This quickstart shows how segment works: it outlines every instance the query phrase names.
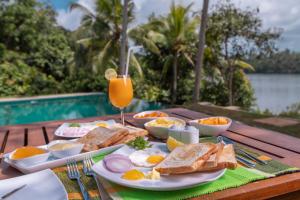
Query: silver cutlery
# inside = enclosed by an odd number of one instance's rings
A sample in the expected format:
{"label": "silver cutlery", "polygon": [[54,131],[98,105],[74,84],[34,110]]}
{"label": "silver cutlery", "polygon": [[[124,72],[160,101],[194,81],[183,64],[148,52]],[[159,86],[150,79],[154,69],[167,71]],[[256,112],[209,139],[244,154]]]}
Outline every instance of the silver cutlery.
{"label": "silver cutlery", "polygon": [[90,176],[93,177],[97,185],[100,195],[101,199],[104,200],[108,200],[112,199],[108,194],[103,186],[98,179],[95,173],[92,169],[92,167],[94,163],[91,157],[86,157],[83,161],[83,171],[86,176]]}
{"label": "silver cutlery", "polygon": [[28,185],[25,184],[23,185],[22,185],[14,189],[0,197],[1,200],[4,199],[6,199],[7,198],[13,194],[14,194],[22,189],[26,186]]}
{"label": "silver cutlery", "polygon": [[84,199],[85,200],[90,200],[90,199],[89,195],[80,178],[80,173],[78,169],[77,164],[75,160],[68,160],[67,163],[68,175],[69,179],[74,180],[76,180],[79,186]]}
{"label": "silver cutlery", "polygon": [[241,154],[241,155],[245,157],[262,165],[264,165],[268,164],[267,162],[256,157],[243,150],[236,145],[235,142],[234,142],[230,139],[226,137],[222,136],[218,136],[221,137],[222,137],[224,142],[227,144],[232,144],[237,152]]}
{"label": "silver cutlery", "polygon": [[[237,161],[250,168],[254,168],[256,165],[257,164],[247,159],[242,157],[243,156],[237,155],[236,156]],[[218,136],[217,139],[217,141],[226,145],[227,143],[224,141],[222,136]]]}

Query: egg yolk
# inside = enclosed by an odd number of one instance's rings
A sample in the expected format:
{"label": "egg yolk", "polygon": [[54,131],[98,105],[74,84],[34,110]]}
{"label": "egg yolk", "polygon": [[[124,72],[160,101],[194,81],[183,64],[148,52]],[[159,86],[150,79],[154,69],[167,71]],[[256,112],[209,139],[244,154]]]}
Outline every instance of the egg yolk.
{"label": "egg yolk", "polygon": [[164,160],[164,157],[160,155],[152,155],[148,157],[146,161],[149,163],[153,164],[157,164]]}
{"label": "egg yolk", "polygon": [[138,170],[134,169],[132,170],[130,170],[126,172],[122,175],[122,178],[128,180],[137,180],[144,179],[145,177],[144,173]]}
{"label": "egg yolk", "polygon": [[20,159],[29,157],[45,153],[46,151],[39,148],[28,146],[27,147],[23,147],[16,149],[17,150],[13,153],[12,158],[15,159]]}
{"label": "egg yolk", "polygon": [[105,123],[97,123],[96,126],[101,127],[107,128],[107,124]]}

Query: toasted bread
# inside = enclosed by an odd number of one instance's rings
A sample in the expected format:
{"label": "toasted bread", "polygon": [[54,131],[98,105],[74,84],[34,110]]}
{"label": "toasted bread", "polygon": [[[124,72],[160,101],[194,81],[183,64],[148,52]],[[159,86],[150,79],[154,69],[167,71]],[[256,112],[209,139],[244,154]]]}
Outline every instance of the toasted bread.
{"label": "toasted bread", "polygon": [[99,128],[94,129],[91,131],[86,135],[79,139],[78,138],[78,142],[85,144],[84,150],[86,151],[95,150],[98,146],[98,150],[100,148],[106,147],[116,142],[127,135],[128,135],[128,131],[127,129],[117,128],[110,129],[102,127],[97,127]]}
{"label": "toasted bread", "polygon": [[140,136],[144,136],[148,135],[148,131],[144,129],[131,126],[124,126],[121,124],[118,123],[114,125],[113,128],[123,128],[128,130],[129,134],[137,137]]}
{"label": "toasted bread", "polygon": [[217,150],[217,146],[216,144],[208,143],[200,143],[196,144],[188,144],[181,146],[178,147],[171,152],[167,157],[167,158],[160,163],[155,167],[156,171],[160,172],[162,174],[179,174],[190,173],[195,171],[205,164],[206,160],[210,157],[210,155],[216,152]]}
{"label": "toasted bread", "polygon": [[212,164],[207,162],[202,166],[197,169],[197,171],[214,171],[226,168],[233,169],[237,167],[237,162],[236,160],[233,146],[230,143],[229,145],[225,145],[222,149],[220,155],[215,154],[217,158],[216,161],[217,159],[216,165],[212,165]]}

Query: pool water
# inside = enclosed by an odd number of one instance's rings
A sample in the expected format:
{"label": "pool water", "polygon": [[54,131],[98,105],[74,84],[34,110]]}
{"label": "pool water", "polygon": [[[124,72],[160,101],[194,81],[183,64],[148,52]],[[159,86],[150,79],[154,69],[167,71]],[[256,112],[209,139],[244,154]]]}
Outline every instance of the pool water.
{"label": "pool water", "polygon": [[[73,96],[52,98],[32,100],[25,100],[6,102],[0,102],[0,126],[6,125],[21,124],[27,124],[36,122],[56,120],[72,119],[98,116],[102,116],[114,114],[118,114],[119,110],[115,108],[110,104],[108,99],[105,94],[92,94],[94,95],[77,96]],[[146,110],[154,110],[166,108],[168,106],[160,103],[151,102],[147,102],[142,100],[134,99],[130,105],[126,108],[125,112],[138,112]]]}

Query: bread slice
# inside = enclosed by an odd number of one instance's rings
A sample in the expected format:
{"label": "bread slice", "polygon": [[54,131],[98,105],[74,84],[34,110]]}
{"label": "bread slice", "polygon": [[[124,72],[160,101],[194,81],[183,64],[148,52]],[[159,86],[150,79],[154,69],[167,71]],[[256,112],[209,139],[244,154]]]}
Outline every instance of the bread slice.
{"label": "bread slice", "polygon": [[130,135],[136,136],[136,137],[140,136],[144,136],[148,135],[148,131],[144,129],[135,127],[133,126],[123,126],[122,124],[116,123],[118,124],[113,125],[113,128],[120,128],[127,129]]}
{"label": "bread slice", "polygon": [[77,140],[79,142],[85,144],[84,149],[86,151],[95,150],[98,146],[98,150],[100,148],[106,147],[118,141],[124,137],[129,133],[127,129],[118,128],[114,128],[110,129],[102,127],[98,127],[89,132],[88,134]]}
{"label": "bread slice", "polygon": [[221,153],[219,156],[216,153],[217,160],[216,165],[212,165],[211,163],[207,162],[202,166],[197,169],[197,171],[214,171],[226,168],[233,169],[235,169],[237,166],[237,161],[236,161],[234,149],[232,144],[227,145],[223,146]]}
{"label": "bread slice", "polygon": [[166,159],[165,159],[155,167],[156,171],[160,172],[162,174],[179,174],[190,173],[195,171],[205,164],[206,160],[210,157],[210,155],[216,152],[217,150],[217,145],[212,143],[199,143],[197,144],[188,144],[181,146],[180,146],[175,149],[168,155]]}
{"label": "bread slice", "polygon": [[[222,143],[218,143],[217,145],[217,149],[216,153],[210,155],[210,157],[206,161],[203,166],[202,166],[198,169],[196,170],[198,171],[204,168],[212,168],[217,167],[218,161],[222,153],[224,146],[224,144]],[[196,162],[200,162],[203,160],[200,160]]]}

